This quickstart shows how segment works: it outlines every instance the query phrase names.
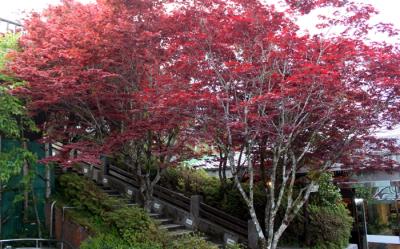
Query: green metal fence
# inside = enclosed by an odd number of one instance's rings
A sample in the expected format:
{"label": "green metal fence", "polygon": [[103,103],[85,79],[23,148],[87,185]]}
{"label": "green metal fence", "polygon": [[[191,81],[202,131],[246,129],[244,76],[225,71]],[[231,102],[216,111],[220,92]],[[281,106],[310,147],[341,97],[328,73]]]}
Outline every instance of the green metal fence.
{"label": "green metal fence", "polygon": [[[4,189],[0,203],[2,222],[3,222],[0,237],[2,239],[25,237],[37,237],[37,225],[36,212],[34,208],[34,202],[31,194],[28,203],[30,208],[28,210],[27,214],[24,218],[24,205],[23,196],[24,190],[22,182],[23,179],[22,174],[11,178]],[[45,203],[46,183],[45,178],[46,169],[44,165],[38,163],[35,165],[31,165],[31,169],[34,170],[35,174],[32,187],[35,198],[38,216],[42,227],[44,227]],[[28,149],[35,154],[40,159],[45,158],[45,153],[44,146],[35,142],[28,142]],[[1,150],[5,152],[21,145],[14,140],[1,139]],[[54,188],[54,181],[52,184],[52,188]],[[51,180],[55,177],[51,176]]]}

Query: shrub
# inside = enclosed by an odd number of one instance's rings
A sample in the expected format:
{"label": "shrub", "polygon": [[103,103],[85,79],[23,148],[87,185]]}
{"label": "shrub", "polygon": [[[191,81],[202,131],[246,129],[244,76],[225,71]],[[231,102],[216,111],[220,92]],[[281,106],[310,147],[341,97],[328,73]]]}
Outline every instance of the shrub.
{"label": "shrub", "polygon": [[333,179],[332,174],[326,173],[321,175],[319,182],[319,191],[310,200],[310,204],[308,208],[310,223],[308,227],[310,235],[312,235],[311,240],[311,248],[318,249],[340,249],[345,248],[348,244],[351,234],[353,219],[350,215],[350,213],[342,199],[339,188],[333,184]]}
{"label": "shrub", "polygon": [[70,205],[78,208],[79,210],[88,212],[94,215],[102,215],[104,212],[112,210],[116,206],[121,205],[121,202],[113,198],[111,198],[104,193],[100,191],[96,185],[92,182],[88,180],[84,179],[76,174],[72,173],[67,173],[69,174],[64,174],[59,177],[57,183],[58,192],[61,196],[62,200],[66,202]]}
{"label": "shrub", "polygon": [[240,244],[235,244],[233,245],[226,245],[225,248],[228,249],[245,249],[246,247]]}
{"label": "shrub", "polygon": [[[284,235],[282,242],[284,244],[294,246],[304,246],[308,248],[319,249],[342,249],[347,246],[350,238],[353,220],[348,209],[342,199],[339,188],[333,184],[332,174],[326,173],[321,175],[318,183],[319,187],[318,192],[312,194],[307,205],[299,212],[299,214],[290,225]],[[304,208],[307,208],[308,215],[304,216]],[[308,218],[308,223],[306,226],[305,224]],[[307,231],[303,230],[307,227]]]}
{"label": "shrub", "polygon": [[202,249],[218,249],[218,247],[210,243],[203,239],[200,235],[195,234],[193,235],[185,235],[172,242],[172,244],[167,248],[170,249],[187,249],[191,248]]}
{"label": "shrub", "polygon": [[86,240],[81,244],[80,249],[131,249],[131,247],[122,240],[119,236],[112,234],[100,234],[96,236]]}
{"label": "shrub", "polygon": [[158,229],[156,225],[152,219],[148,215],[144,210],[136,207],[126,207],[105,214],[104,217],[105,221],[111,226],[116,227],[119,234],[129,245],[133,245],[142,244],[142,247],[148,244],[151,245],[159,245],[162,240],[162,233]]}
{"label": "shrub", "polygon": [[312,235],[312,241],[311,248],[316,249],[341,249],[345,248],[348,244],[352,227],[353,220],[350,216],[348,211],[344,204],[339,204],[334,207],[322,207],[311,205],[308,208],[310,215],[310,220],[309,231]]}

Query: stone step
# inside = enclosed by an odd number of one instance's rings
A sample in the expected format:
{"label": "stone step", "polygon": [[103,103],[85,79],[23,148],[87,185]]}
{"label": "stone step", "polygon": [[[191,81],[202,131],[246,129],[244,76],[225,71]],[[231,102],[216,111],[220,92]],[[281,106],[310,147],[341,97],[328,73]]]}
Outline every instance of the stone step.
{"label": "stone step", "polygon": [[102,192],[110,196],[121,196],[121,195],[118,191],[112,190],[103,190]]}
{"label": "stone step", "polygon": [[201,238],[206,241],[210,243],[210,244],[219,248],[224,248],[224,243],[221,241],[216,241],[216,240],[211,238],[207,236],[202,236]]}
{"label": "stone step", "polygon": [[121,199],[124,203],[129,204],[135,204],[134,200],[133,199],[123,198]]}
{"label": "stone step", "polygon": [[162,225],[164,224],[173,223],[173,220],[168,218],[156,218],[154,219],[158,224]]}
{"label": "stone step", "polygon": [[131,207],[138,206],[138,204],[136,203],[128,203],[124,205]]}
{"label": "stone step", "polygon": [[180,230],[175,230],[168,233],[169,235],[173,237],[177,237],[193,233],[193,231],[188,229],[178,229]]}
{"label": "stone step", "polygon": [[165,229],[169,231],[173,231],[184,228],[184,226],[179,224],[170,223],[168,224],[164,224],[159,226],[160,229]]}
{"label": "stone step", "polygon": [[161,214],[155,213],[150,213],[148,214],[151,218],[156,219],[161,217]]}

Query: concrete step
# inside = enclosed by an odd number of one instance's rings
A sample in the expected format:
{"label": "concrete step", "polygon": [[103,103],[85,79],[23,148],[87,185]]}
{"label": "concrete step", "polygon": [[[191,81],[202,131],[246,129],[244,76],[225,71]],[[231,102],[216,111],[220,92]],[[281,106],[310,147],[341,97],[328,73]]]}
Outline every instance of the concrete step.
{"label": "concrete step", "polygon": [[119,192],[110,188],[105,188],[107,189],[102,189],[103,192],[108,193],[118,193],[119,195]]}
{"label": "concrete step", "polygon": [[170,223],[168,224],[164,224],[159,226],[160,229],[165,229],[169,231],[174,231],[179,229],[183,229],[185,226],[178,224]]}
{"label": "concrete step", "polygon": [[133,199],[123,198],[121,199],[124,203],[129,204],[135,204],[134,200]]}
{"label": "concrete step", "polygon": [[154,219],[161,218],[161,214],[155,213],[149,213],[148,215],[152,218]]}
{"label": "concrete step", "polygon": [[169,223],[173,223],[173,220],[168,218],[155,218],[157,219],[153,219],[160,225],[169,224]]}
{"label": "concrete step", "polygon": [[135,207],[139,205],[136,203],[127,203],[124,205],[131,207]]}
{"label": "concrete step", "polygon": [[175,230],[168,233],[169,235],[173,237],[177,237],[193,233],[193,231],[188,229],[177,229],[179,230]]}
{"label": "concrete step", "polygon": [[208,236],[202,236],[201,238],[206,241],[210,243],[210,244],[219,248],[224,248],[224,243],[221,241],[216,241],[215,239],[211,238]]}

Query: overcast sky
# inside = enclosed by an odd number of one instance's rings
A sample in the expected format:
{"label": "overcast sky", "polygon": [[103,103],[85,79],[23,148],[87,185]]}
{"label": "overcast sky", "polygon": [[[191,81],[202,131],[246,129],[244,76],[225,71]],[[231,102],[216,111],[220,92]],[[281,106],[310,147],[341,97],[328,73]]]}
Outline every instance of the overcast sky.
{"label": "overcast sky", "polygon": [[[22,12],[29,12],[33,10],[35,11],[39,11],[47,7],[49,4],[54,5],[59,4],[61,0],[0,0],[1,4],[0,11],[0,17],[5,18],[11,20],[18,20],[22,18],[23,16]],[[90,2],[96,2],[93,0],[79,0],[79,2],[85,3]]]}
{"label": "overcast sky", "polygon": [[[15,20],[21,19],[21,12],[26,11],[28,12],[32,10],[40,11],[41,10],[50,4],[56,4],[60,3],[60,0],[0,0],[1,4],[0,11],[0,17]],[[378,21],[390,22],[396,24],[400,29],[400,17],[399,13],[400,9],[400,0],[358,0],[358,1],[371,4],[375,6],[381,13],[373,20]],[[89,2],[93,2],[96,0],[79,0],[77,1],[85,3]],[[276,0],[266,0],[267,2]]]}

